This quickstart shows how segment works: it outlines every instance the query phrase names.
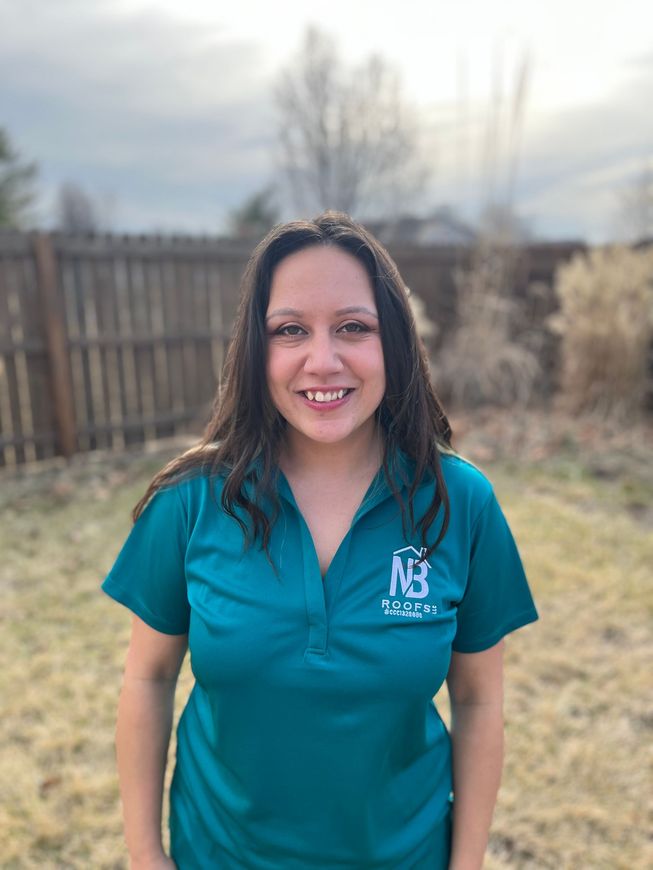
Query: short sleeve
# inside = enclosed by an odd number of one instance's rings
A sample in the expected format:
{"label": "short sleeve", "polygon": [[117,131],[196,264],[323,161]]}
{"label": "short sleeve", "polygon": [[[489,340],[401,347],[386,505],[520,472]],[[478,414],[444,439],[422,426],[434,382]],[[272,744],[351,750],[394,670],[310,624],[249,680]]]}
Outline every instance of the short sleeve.
{"label": "short sleeve", "polygon": [[178,485],[157,491],[133,526],[112,568],[101,587],[106,594],[127,607],[154,629],[167,634],[184,634],[188,632],[190,611],[185,576],[185,556],[187,540],[187,514]]}
{"label": "short sleeve", "polygon": [[468,577],[465,591],[457,611],[457,630],[452,646],[453,651],[467,653],[480,652],[499,642],[503,636],[539,618],[529,587],[517,547],[505,517],[493,490],[472,527]]}

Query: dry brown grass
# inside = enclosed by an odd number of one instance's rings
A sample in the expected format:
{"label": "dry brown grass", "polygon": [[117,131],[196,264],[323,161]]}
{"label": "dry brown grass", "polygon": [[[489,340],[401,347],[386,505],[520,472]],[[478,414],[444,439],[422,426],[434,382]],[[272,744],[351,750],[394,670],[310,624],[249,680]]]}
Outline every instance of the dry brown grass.
{"label": "dry brown grass", "polygon": [[[650,427],[629,434],[602,432],[595,423],[574,423],[547,415],[486,412],[481,418],[453,417],[458,447],[489,473],[517,538],[540,613],[540,621],[508,638],[506,646],[506,765],[485,868],[643,868],[651,866],[650,741],[653,725],[650,679],[653,541],[653,469]],[[126,868],[113,749],[115,711],[129,629],[129,613],[101,594],[99,585],[129,527],[129,509],[142,493],[147,479],[177,448],[168,447],[157,454],[90,455],[67,468],[54,464],[0,477],[2,624],[0,810],[1,865],[10,868]],[[186,661],[177,697],[178,716],[192,681]],[[446,696],[438,699],[447,716]]]}
{"label": "dry brown grass", "polygon": [[651,388],[649,357],[653,333],[653,249],[633,250],[624,246],[608,246],[575,255],[572,260],[559,266],[556,271],[555,290],[561,308],[547,318],[548,326],[562,337],[560,380],[559,387],[570,413],[595,409],[610,413],[623,419],[641,413]]}

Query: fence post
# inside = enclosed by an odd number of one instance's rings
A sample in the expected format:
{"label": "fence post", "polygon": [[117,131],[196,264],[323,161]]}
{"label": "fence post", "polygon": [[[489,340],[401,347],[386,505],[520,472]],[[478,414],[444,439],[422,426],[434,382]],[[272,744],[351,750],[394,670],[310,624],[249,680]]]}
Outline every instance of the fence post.
{"label": "fence post", "polygon": [[77,451],[77,440],[72,377],[63,300],[51,235],[36,232],[33,236],[33,247],[36,263],[38,289],[42,307],[45,328],[52,388],[55,422],[60,450],[65,457],[69,457]]}

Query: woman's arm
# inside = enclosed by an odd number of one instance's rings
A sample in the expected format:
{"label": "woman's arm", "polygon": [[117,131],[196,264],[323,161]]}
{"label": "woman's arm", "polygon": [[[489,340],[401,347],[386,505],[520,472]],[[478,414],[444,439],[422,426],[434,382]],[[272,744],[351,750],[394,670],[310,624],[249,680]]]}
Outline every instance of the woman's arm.
{"label": "woman's arm", "polygon": [[447,681],[451,703],[454,795],[452,847],[449,870],[481,870],[500,782],[503,762],[503,639],[494,646],[479,653],[466,654],[453,652]]}
{"label": "woman's arm", "polygon": [[188,635],[169,635],[158,632],[134,615],[132,622],[132,631],[118,708],[116,732],[116,748],[126,843],[133,869],[173,866],[163,851],[161,826],[164,777],[173,717],[176,682],[188,644]]}

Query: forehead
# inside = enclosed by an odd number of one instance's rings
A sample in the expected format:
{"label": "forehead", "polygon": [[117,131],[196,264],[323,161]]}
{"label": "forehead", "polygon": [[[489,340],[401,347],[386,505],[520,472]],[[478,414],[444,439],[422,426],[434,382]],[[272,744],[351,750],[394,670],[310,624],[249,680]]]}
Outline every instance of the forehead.
{"label": "forehead", "polygon": [[268,309],[284,306],[297,307],[302,303],[310,302],[312,306],[316,304],[324,305],[332,303],[338,306],[360,303],[375,309],[373,288],[368,274],[362,263],[353,255],[336,246],[314,246],[292,253],[279,262],[273,271]]}

